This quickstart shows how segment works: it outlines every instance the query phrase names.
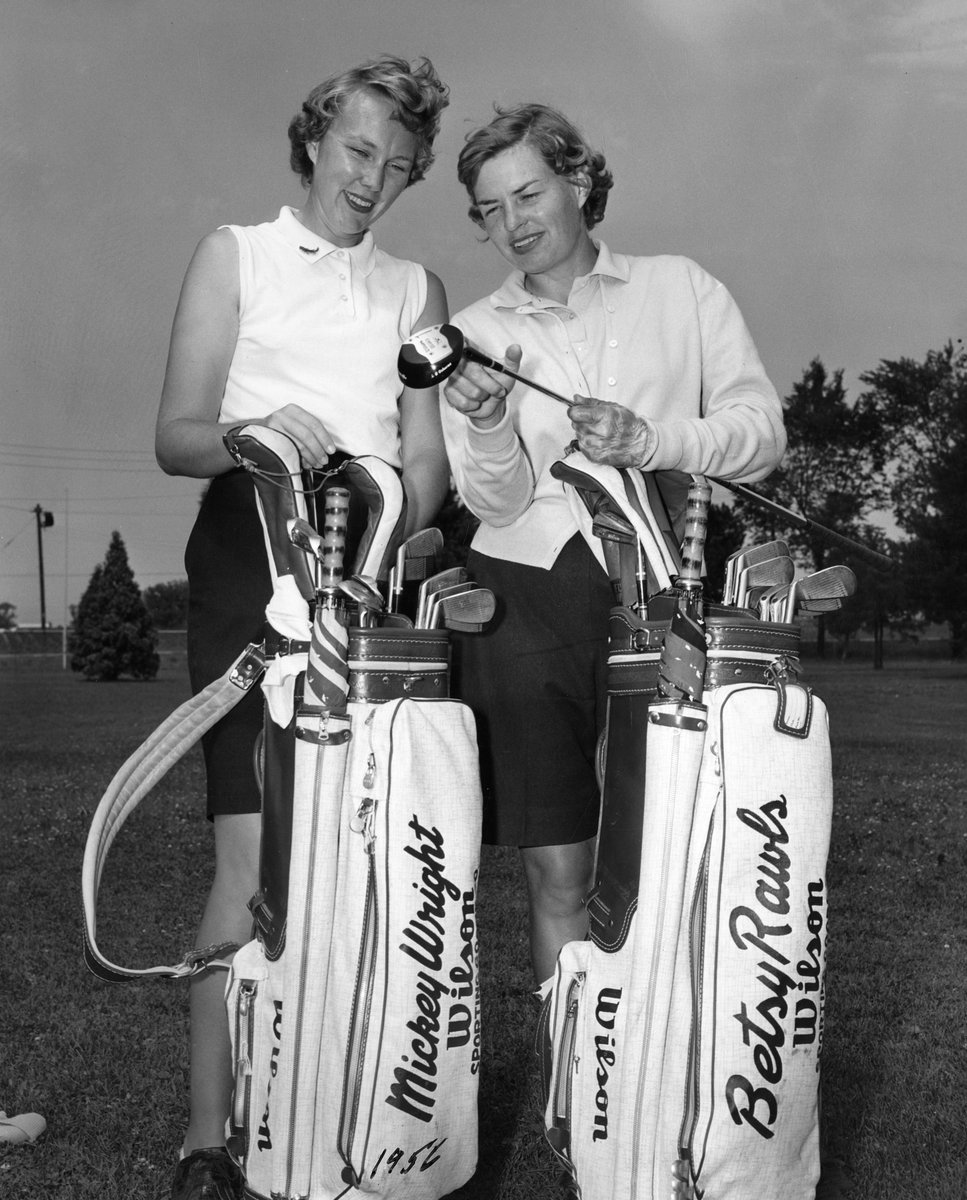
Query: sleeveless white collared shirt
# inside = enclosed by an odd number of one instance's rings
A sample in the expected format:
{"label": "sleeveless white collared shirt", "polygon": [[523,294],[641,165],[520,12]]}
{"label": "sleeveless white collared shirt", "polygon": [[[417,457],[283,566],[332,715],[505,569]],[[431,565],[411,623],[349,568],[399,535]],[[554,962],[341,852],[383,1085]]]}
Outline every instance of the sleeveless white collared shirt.
{"label": "sleeveless white collared shirt", "polygon": [[371,232],[355,247],[341,248],[322,240],[299,222],[291,208],[284,207],[276,221],[253,226],[225,226],[235,235],[239,248],[240,314],[238,338],[219,414],[219,421],[237,423],[261,419],[291,402],[316,415],[327,427],[339,449],[351,454],[374,454],[396,467],[401,466],[398,400],[403,389],[397,373],[398,348],[413,332],[426,303],[426,273],[421,265],[392,257],[376,247]]}

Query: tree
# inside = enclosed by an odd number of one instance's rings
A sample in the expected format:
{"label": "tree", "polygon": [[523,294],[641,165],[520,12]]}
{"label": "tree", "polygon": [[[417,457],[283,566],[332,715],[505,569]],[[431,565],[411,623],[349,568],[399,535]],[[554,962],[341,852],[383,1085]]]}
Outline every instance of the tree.
{"label": "tree", "polygon": [[963,521],[967,506],[967,358],[962,341],[948,342],[941,351],[929,351],[922,364],[906,357],[895,361],[882,360],[878,368],[859,377],[871,389],[860,397],[858,407],[880,424],[891,450],[886,477],[897,523],[910,539],[903,549],[905,582],[910,602],[927,620],[950,623],[952,657],[963,657],[967,638],[967,538]]}
{"label": "tree", "polygon": [[[848,403],[840,369],[829,376],[820,358],[814,358],[786,400],[785,421],[789,445],[780,467],[763,483],[755,489],[817,522],[863,542],[869,516],[886,502],[882,473],[884,454],[881,427],[872,414]],[[858,561],[838,549],[831,550],[828,541],[817,531],[784,524],[781,517],[763,513],[749,501],[739,498],[735,507],[764,540],[783,537],[799,565],[816,571],[836,560],[857,569]],[[819,624],[818,653],[823,654],[824,623]]]}
{"label": "tree", "polygon": [[0,603],[0,630],[11,630],[17,628],[16,611],[16,606],[6,600]]}
{"label": "tree", "polygon": [[157,635],[129,565],[126,549],[119,533],[114,531],[104,562],[96,567],[76,609],[69,644],[72,670],[82,673],[89,680],[110,681],[129,674],[137,679],[151,679],[158,673],[159,657],[156,651]]}
{"label": "tree", "polygon": [[751,541],[746,523],[734,505],[714,503],[710,505],[704,556],[706,573],[706,584],[709,596],[714,598],[721,597],[725,580],[725,565],[728,557]]}
{"label": "tree", "polygon": [[155,628],[159,629],[176,630],[184,629],[186,625],[188,604],[188,582],[185,578],[152,585],[143,591],[143,599]]}

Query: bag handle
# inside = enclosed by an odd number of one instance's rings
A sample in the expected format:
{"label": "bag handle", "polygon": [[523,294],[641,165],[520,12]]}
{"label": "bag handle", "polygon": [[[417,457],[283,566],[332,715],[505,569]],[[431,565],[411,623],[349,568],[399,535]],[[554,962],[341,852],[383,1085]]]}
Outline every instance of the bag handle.
{"label": "bag handle", "polygon": [[238,948],[236,943],[225,943],[189,951],[179,963],[139,969],[116,966],[101,953],[96,942],[96,905],[108,851],[127,818],[161,778],[198,742],[204,733],[238,703],[264,673],[265,655],[263,647],[251,643],[224,674],[173,712],[126,761],[112,779],[95,812],[87,837],[82,874],[82,891],[85,920],[85,960],[92,973],[109,982],[140,978],[188,978],[212,967],[227,968],[228,964],[219,957]]}

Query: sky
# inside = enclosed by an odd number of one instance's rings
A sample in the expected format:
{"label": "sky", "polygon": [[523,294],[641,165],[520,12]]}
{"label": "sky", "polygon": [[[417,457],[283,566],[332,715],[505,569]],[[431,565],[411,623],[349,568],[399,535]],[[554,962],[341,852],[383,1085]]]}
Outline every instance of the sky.
{"label": "sky", "polygon": [[376,225],[377,239],[391,253],[423,262],[445,281],[452,312],[494,289],[507,271],[500,257],[476,236],[454,169],[464,135],[491,117],[493,104],[535,100],[561,107],[606,156],[616,178],[605,221],[594,233],[621,253],[683,253],[713,272],[736,297],[779,394],[786,396],[814,357],[840,371],[853,399],[861,392],[860,373],[902,356],[918,359],[967,332],[967,8],[958,0],[495,0],[5,0],[0,42],[0,598],[15,605],[21,626],[41,620],[37,505],[55,519],[42,533],[47,622],[61,625],[119,530],[140,587],[184,577],[183,552],[202,488],[198,481],[164,476],[153,460],[153,431],[173,315],[183,274],[197,241],[218,224],[267,221],[304,194],[288,166],[287,124],[314,84],[379,53],[429,56],[452,91],[433,170]]}

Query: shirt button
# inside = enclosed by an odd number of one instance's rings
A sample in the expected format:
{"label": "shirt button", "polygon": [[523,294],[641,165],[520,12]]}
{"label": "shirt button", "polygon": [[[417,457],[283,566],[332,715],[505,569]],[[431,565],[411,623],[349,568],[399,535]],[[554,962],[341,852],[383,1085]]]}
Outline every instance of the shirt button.
{"label": "shirt button", "polygon": [[[346,279],[346,277],[345,273],[340,273],[339,277],[342,281]],[[612,343],[613,345],[617,343]]]}
{"label": "shirt button", "polygon": [[613,313],[617,310],[615,310],[615,306],[611,304],[607,305],[607,310],[609,313]]}
{"label": "shirt button", "polygon": [[344,294],[340,297],[343,302],[348,302],[348,296]]}
{"label": "shirt button", "polygon": [[609,346],[613,348],[617,347],[618,343],[617,339],[611,339],[609,342]]}
{"label": "shirt button", "polygon": [[607,381],[609,386],[615,386],[617,381],[615,377],[609,377]]}

